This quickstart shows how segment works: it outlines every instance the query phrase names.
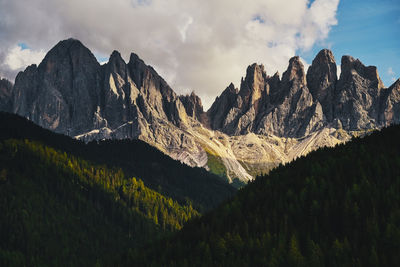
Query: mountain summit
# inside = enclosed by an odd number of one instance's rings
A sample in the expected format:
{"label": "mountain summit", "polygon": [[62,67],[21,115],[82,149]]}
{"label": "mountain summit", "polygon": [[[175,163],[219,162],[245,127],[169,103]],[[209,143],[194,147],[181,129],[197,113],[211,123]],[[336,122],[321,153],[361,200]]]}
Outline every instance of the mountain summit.
{"label": "mountain summit", "polygon": [[363,65],[360,61],[349,56],[342,56],[340,79],[336,73],[336,63],[332,52],[326,49],[320,51],[306,72],[298,56],[291,58],[287,69],[280,80],[278,72],[271,76],[267,74],[263,65],[253,64],[248,67],[239,90],[231,83],[215,101],[208,111],[204,113],[200,98],[194,94],[179,97],[166,82],[152,67],[145,64],[136,54],[132,53],[129,62],[125,62],[118,51],[113,51],[107,64],[100,65],[92,53],[79,40],[69,39],[60,42],[50,50],[39,66],[32,65],[18,74],[14,85],[4,79],[0,81],[0,110],[19,114],[46,128],[87,141],[108,138],[118,139],[131,138],[140,139],[156,147],[173,158],[192,166],[204,167],[232,182],[236,179],[242,183],[252,179],[255,174],[266,172],[279,163],[289,161],[321,146],[331,146],[367,131],[400,122],[400,86],[398,81],[386,89],[379,77],[376,67]]}

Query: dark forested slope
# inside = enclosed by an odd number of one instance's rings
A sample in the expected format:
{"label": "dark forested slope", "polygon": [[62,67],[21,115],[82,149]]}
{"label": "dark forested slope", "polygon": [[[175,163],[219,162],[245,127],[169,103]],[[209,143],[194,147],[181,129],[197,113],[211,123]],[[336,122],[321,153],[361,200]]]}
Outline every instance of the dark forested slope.
{"label": "dark forested slope", "polygon": [[156,266],[400,266],[400,126],[395,126],[374,133],[362,139],[355,139],[345,145],[321,149],[284,166],[278,167],[268,175],[257,179],[239,192],[232,201],[226,203],[210,213],[189,223],[172,238],[132,255],[135,263]]}
{"label": "dark forested slope", "polygon": [[193,168],[172,159],[155,148],[139,140],[108,140],[84,144],[83,142],[46,130],[19,116],[7,113],[0,112],[0,139],[3,140],[10,138],[35,140],[52,147],[83,158],[99,164],[105,164],[109,167],[121,167],[128,176],[140,177],[143,181],[145,185],[184,204],[188,201],[192,202],[193,207],[200,211],[205,211],[217,206],[222,201],[232,196],[237,191],[233,187],[225,182],[219,177],[208,172],[204,169],[200,168]]}
{"label": "dark forested slope", "polygon": [[[235,189],[199,168],[193,169],[171,159],[157,150],[140,141],[105,141],[86,144],[41,128],[21,117],[5,113],[0,114],[0,266],[112,266],[121,263],[130,249],[140,246],[180,229],[190,219],[199,215],[198,210],[209,209],[234,194]],[[150,185],[154,190],[145,185]]]}
{"label": "dark forested slope", "polygon": [[126,177],[121,169],[110,169],[103,165],[96,165],[34,141],[9,139],[0,141],[0,266],[92,266],[97,263],[104,265],[111,265],[122,257],[127,248],[138,246],[167,233],[180,229],[186,221],[199,214],[190,205],[182,206],[176,202],[144,186],[142,181],[133,177]]}

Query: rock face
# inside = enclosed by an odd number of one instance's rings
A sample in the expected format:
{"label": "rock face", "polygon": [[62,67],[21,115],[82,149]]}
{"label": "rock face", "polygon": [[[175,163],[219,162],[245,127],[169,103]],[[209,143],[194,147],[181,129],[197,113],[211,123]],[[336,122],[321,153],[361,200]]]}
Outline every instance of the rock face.
{"label": "rock face", "polygon": [[178,96],[155,70],[143,62],[136,54],[132,53],[127,64],[116,50],[111,55],[108,63],[101,66],[91,52],[79,40],[70,39],[59,42],[38,66],[33,65],[17,75],[14,86],[7,80],[0,80],[0,110],[14,112],[30,119],[43,127],[87,141],[108,138],[139,138],[158,148],[170,156],[191,166],[200,166],[217,172],[231,182],[236,178],[243,182],[250,180],[256,174],[267,171],[279,163],[289,161],[322,146],[331,146],[349,139],[352,135],[400,122],[400,80],[385,89],[375,66],[366,67],[360,61],[349,56],[342,56],[340,79],[336,73],[336,62],[331,51],[325,49],[319,52],[306,73],[299,57],[291,58],[287,69],[280,78],[279,73],[268,76],[263,65],[253,64],[248,67],[238,89],[231,83],[215,101],[208,111],[204,112],[200,98],[194,94]]}
{"label": "rock face", "polygon": [[392,124],[400,124],[400,78],[394,84],[387,89],[383,89],[381,93],[382,94],[380,106],[379,116],[379,120],[384,126],[388,126]]}
{"label": "rock face", "polygon": [[217,99],[208,112],[212,129],[221,131],[229,135],[242,135],[250,132],[265,135],[270,134],[286,138],[300,138],[327,127],[349,131],[361,131],[379,128],[394,123],[398,121],[397,103],[399,102],[398,93],[398,83],[393,84],[389,89],[385,89],[375,66],[364,66],[360,61],[348,56],[343,56],[341,64],[341,75],[338,81],[336,63],[331,51],[324,49],[319,52],[305,75],[303,64],[297,56],[290,59],[288,69],[283,73],[281,81],[276,73],[272,78],[264,72],[264,67],[255,64],[248,67],[246,76],[241,83],[240,91],[233,90],[234,86],[232,83]]}
{"label": "rock face", "polygon": [[232,83],[231,83],[214,102],[210,108],[207,112],[207,115],[209,119],[210,125],[212,129],[220,129],[225,128],[224,124],[229,113],[231,108],[236,104],[238,91]]}
{"label": "rock face", "polygon": [[97,102],[100,97],[100,66],[93,54],[77,40],[70,39],[61,42],[51,49],[39,66],[33,65],[29,66],[25,71],[17,75],[12,95],[13,99],[13,112],[26,117],[44,127],[62,133],[68,133],[72,135],[76,134],[82,131],[87,131],[93,128],[93,115],[97,108]]}
{"label": "rock face", "polygon": [[335,60],[331,50],[323,49],[318,53],[316,57],[313,61],[307,73],[307,84],[314,101],[319,102],[323,108],[323,112],[325,116],[328,121],[333,121],[333,96],[335,88],[337,81],[337,68]]}
{"label": "rock face", "polygon": [[273,134],[282,137],[299,137],[309,133],[313,130],[317,130],[321,125],[316,118],[323,119],[323,115],[320,111],[321,107],[318,103],[314,103],[312,96],[307,87],[305,74],[303,65],[298,57],[294,57],[290,60],[288,69],[283,73],[282,80],[279,79],[279,74],[277,73],[271,77],[266,74],[263,66],[255,64],[249,66],[246,73],[246,77],[242,79],[241,86],[239,91],[235,90],[233,84],[228,87],[215,102],[208,112],[212,129],[221,131],[231,135],[242,135],[252,132],[258,134]]}
{"label": "rock face", "polygon": [[113,129],[131,121],[139,122],[132,127],[130,137],[136,137],[140,132],[140,127],[146,127],[145,122],[157,119],[169,121],[178,126],[183,124],[186,120],[186,114],[183,106],[178,97],[161,77],[134,54],[132,54],[129,63],[125,63],[118,51],[113,52],[108,63],[101,67],[91,52],[79,40],[69,39],[57,44],[46,56],[39,66],[33,65],[28,67],[25,71],[18,74],[12,95],[12,111],[28,118],[42,126],[61,133],[67,133],[72,136],[100,128],[107,127]]}
{"label": "rock face", "polygon": [[383,125],[383,121],[379,121],[379,114],[381,99],[381,92],[384,86],[379,77],[376,67],[372,66],[365,67],[358,59],[356,60],[350,56],[343,56],[341,63],[341,75],[336,87],[334,103],[334,116],[341,122],[343,129],[350,130],[367,129],[379,127]]}
{"label": "rock face", "polygon": [[185,108],[186,113],[191,117],[200,121],[204,120],[204,112],[202,103],[200,98],[193,92],[189,95],[183,95],[179,96],[180,101],[181,101]]}
{"label": "rock face", "polygon": [[12,104],[11,97],[13,85],[11,82],[6,79],[0,79],[0,111],[11,112]]}

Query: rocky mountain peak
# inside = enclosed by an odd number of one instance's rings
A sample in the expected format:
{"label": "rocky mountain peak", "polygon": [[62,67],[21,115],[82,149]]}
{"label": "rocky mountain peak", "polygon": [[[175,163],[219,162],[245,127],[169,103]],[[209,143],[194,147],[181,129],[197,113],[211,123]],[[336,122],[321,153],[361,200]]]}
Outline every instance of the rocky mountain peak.
{"label": "rocky mountain peak", "polygon": [[[119,52],[115,50],[114,50],[110,56],[108,63],[107,62],[106,67],[110,73],[119,74],[119,76],[125,78],[126,74],[126,63]],[[110,77],[106,77],[107,80]],[[119,78],[117,77],[116,77],[117,79]]]}
{"label": "rocky mountain peak", "polygon": [[293,56],[289,61],[288,69],[283,73],[282,77],[282,81],[284,82],[295,81],[300,83],[305,84],[306,78],[303,64],[298,56]]}
{"label": "rocky mountain peak", "polygon": [[242,88],[245,89],[259,89],[257,88],[253,88],[255,87],[267,79],[267,77],[264,66],[262,64],[260,65],[255,63],[249,66],[248,66],[246,71],[246,75],[243,81],[247,84],[249,88]]}
{"label": "rocky mountain peak", "polygon": [[135,53],[131,53],[129,62],[127,64],[133,79],[138,87],[139,90],[142,86],[143,88],[143,83],[152,79],[153,78],[164,81],[151,66],[146,65],[144,61],[136,54]]}
{"label": "rocky mountain peak", "polygon": [[8,80],[4,78],[0,78],[0,97],[5,96],[9,96],[11,95],[11,91],[13,84]]}
{"label": "rocky mountain peak", "polygon": [[257,102],[262,98],[263,92],[265,88],[266,81],[268,78],[263,65],[259,65],[255,63],[248,67],[246,72],[246,76],[244,80],[242,80],[240,89],[239,94],[241,96],[243,103],[242,109],[246,110],[252,105],[258,105]]}
{"label": "rocky mountain peak", "polygon": [[13,85],[9,80],[3,78],[2,80],[0,77],[0,111],[4,111],[9,112],[11,111],[11,105],[12,105],[11,101],[11,97]]}
{"label": "rocky mountain peak", "polygon": [[92,116],[96,108],[100,93],[100,87],[98,82],[99,76],[100,66],[92,52],[79,41],[71,38],[67,40],[61,41],[50,50],[38,67],[34,66],[29,67],[17,77],[13,93],[15,106],[14,104],[13,111],[35,121],[40,125],[58,132],[69,132],[71,128],[78,129],[88,129],[92,128]]}
{"label": "rocky mountain peak", "polygon": [[280,82],[281,84],[280,75],[278,71],[273,75],[274,76],[268,78],[266,86],[266,94],[269,95],[269,100],[271,103],[275,103],[278,100],[280,91]]}
{"label": "rocky mountain peak", "polygon": [[384,86],[379,76],[376,66],[365,66],[359,59],[355,59],[350,56],[346,55],[342,57],[341,64],[341,77],[343,73],[343,79],[349,79],[348,75],[349,76],[359,75],[361,78],[372,81],[377,83],[377,87],[381,88],[385,87]]}
{"label": "rocky mountain peak", "polygon": [[245,81],[246,81],[250,84],[253,84],[258,82],[267,78],[264,65],[255,63],[253,63],[253,64],[247,67]]}
{"label": "rocky mountain peak", "polygon": [[131,112],[131,105],[135,102],[137,93],[135,91],[135,86],[128,78],[128,73],[127,66],[120,53],[114,50],[110,56],[109,60],[106,64],[102,66],[104,80],[102,82],[102,92],[103,92],[100,103],[100,110],[96,114],[96,125],[102,125],[103,127],[107,126],[112,128],[120,126],[124,122],[130,117],[129,113]]}
{"label": "rocky mountain peak", "polygon": [[140,57],[134,53],[131,53],[130,58],[128,63],[128,67],[132,76],[132,77],[139,89],[140,89],[141,86],[143,82],[144,76],[146,71],[149,72],[147,66],[142,59],[138,58]]}
{"label": "rocky mountain peak", "polygon": [[200,98],[192,91],[191,94],[183,95],[179,96],[179,98],[185,108],[186,112],[190,117],[198,119],[200,122],[202,119],[201,117],[204,112],[203,110],[203,106]]}
{"label": "rocky mountain peak", "polygon": [[365,66],[361,61],[350,56],[343,56],[341,62],[341,75],[336,87],[335,93],[334,108],[335,115],[341,122],[343,129],[349,130],[364,129],[369,129],[377,126],[381,124],[379,117],[379,114],[381,109],[382,98],[385,98],[385,94],[382,94],[383,84],[379,77],[376,67],[372,66]]}
{"label": "rocky mountain peak", "polygon": [[[311,79],[317,77],[313,77],[316,76],[319,78],[323,78],[327,79],[328,82],[333,82],[337,80],[337,71],[336,62],[332,52],[331,51],[327,49],[322,49],[317,55],[312,62],[312,64],[309,69],[306,76],[310,76]],[[309,86],[310,86],[308,82],[310,80],[308,79],[307,78],[307,82]],[[314,90],[309,90],[312,91]]]}
{"label": "rocky mountain peak", "polygon": [[128,64],[141,65],[146,65],[142,59],[136,54],[132,52],[130,55],[130,58]]}
{"label": "rocky mountain peak", "polygon": [[397,79],[388,89],[384,89],[381,98],[381,105],[379,115],[380,121],[384,126],[388,126],[394,123],[399,125],[400,121],[400,79]]}
{"label": "rocky mountain peak", "polygon": [[[363,64],[358,60],[354,59],[352,56],[348,55],[343,55],[341,59],[341,72],[343,73],[347,73],[351,71],[354,67],[355,63],[358,65]],[[355,62],[358,61],[358,63]]]}
{"label": "rocky mountain peak", "polygon": [[30,65],[24,70],[18,73],[15,80],[16,83],[18,79],[25,75],[31,75],[36,72],[37,72],[37,70],[38,66],[36,64],[32,64]]}
{"label": "rocky mountain peak", "polygon": [[64,62],[68,61],[73,67],[82,65],[82,63],[88,64],[90,66],[99,65],[95,57],[90,50],[86,47],[78,40],[72,38],[65,40],[61,41],[52,48],[46,55],[44,59],[40,65],[47,68],[45,69],[49,72],[55,62]]}
{"label": "rocky mountain peak", "polygon": [[400,88],[400,78],[396,80],[392,85],[393,86],[397,88]]}
{"label": "rocky mountain peak", "polygon": [[335,59],[332,52],[327,49],[323,49],[316,56],[307,72],[307,85],[311,94],[312,94],[314,100],[318,101],[322,105],[323,113],[327,116],[328,121],[331,121],[333,117],[333,105],[332,107],[335,86],[337,81],[337,68],[336,64]]}
{"label": "rocky mountain peak", "polygon": [[316,56],[314,60],[317,62],[334,62],[335,64],[335,59],[333,54],[331,50],[327,49],[322,49]]}
{"label": "rocky mountain peak", "polygon": [[276,71],[272,77],[270,78],[276,79],[280,79],[280,76],[279,71]]}
{"label": "rocky mountain peak", "polygon": [[111,53],[111,54],[109,58],[109,61],[107,62],[124,62],[122,63],[126,64],[119,51],[115,50]]}
{"label": "rocky mountain peak", "polygon": [[222,92],[220,96],[216,97],[215,101],[207,112],[209,122],[209,126],[213,129],[221,129],[223,126],[230,110],[237,105],[238,91],[235,87],[233,83],[229,83],[231,84]]}
{"label": "rocky mountain peak", "polygon": [[[376,66],[365,66],[359,59],[355,59],[350,56],[343,56],[341,62],[341,73],[340,77],[341,83],[348,83],[352,81],[358,84],[363,83],[369,83],[362,85],[358,88],[364,87],[362,88],[369,87],[368,93],[372,95],[377,96],[380,94],[380,90],[385,87],[379,76]],[[353,94],[355,93],[353,90]]]}
{"label": "rocky mountain peak", "polygon": [[238,89],[236,88],[232,82],[231,82],[228,87],[224,90],[222,94],[223,94],[226,92],[224,91],[228,91],[226,93],[237,94],[238,93]]}

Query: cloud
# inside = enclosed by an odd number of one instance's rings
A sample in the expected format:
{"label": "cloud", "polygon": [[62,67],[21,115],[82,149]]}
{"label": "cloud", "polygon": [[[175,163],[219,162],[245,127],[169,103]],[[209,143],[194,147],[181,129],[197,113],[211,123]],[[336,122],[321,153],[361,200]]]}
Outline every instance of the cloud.
{"label": "cloud", "polygon": [[20,71],[24,70],[28,65],[35,64],[39,64],[43,59],[45,55],[45,51],[43,50],[35,51],[37,50],[31,50],[24,42],[15,46],[13,46],[6,50],[0,51],[0,77],[5,77],[11,79]]}
{"label": "cloud", "polygon": [[387,73],[390,77],[391,82],[395,82],[397,80],[395,76],[395,72],[394,72],[392,67],[389,67],[387,71]]}
{"label": "cloud", "polygon": [[[281,74],[287,67],[289,58],[301,51],[307,51],[327,37],[332,26],[337,24],[336,15],[339,0],[317,0],[310,2],[306,0],[256,0],[245,2],[238,0],[190,0],[186,1],[174,0],[85,0],[56,0],[52,1],[38,0],[22,0],[16,1],[0,0],[0,63],[9,56],[18,43],[28,44],[30,53],[48,50],[60,40],[72,37],[79,39],[94,53],[105,57],[115,49],[121,52],[124,58],[128,60],[130,52],[135,52],[148,64],[152,65],[178,93],[188,93],[194,90],[208,107],[217,95],[232,81],[238,86],[247,66],[255,62],[264,64],[269,75],[273,74],[277,69]],[[1,64],[0,73],[16,76],[9,64]],[[28,65],[34,62],[22,61]]]}
{"label": "cloud", "polygon": [[337,74],[338,80],[340,78],[341,70],[341,65],[336,64],[338,65],[336,65],[337,69]]}
{"label": "cloud", "polygon": [[25,46],[17,46],[10,49],[5,58],[4,64],[9,67],[9,69],[14,71],[16,70],[20,70],[28,65],[33,64],[39,64],[43,59],[46,53],[42,50],[38,51],[34,51]]}

